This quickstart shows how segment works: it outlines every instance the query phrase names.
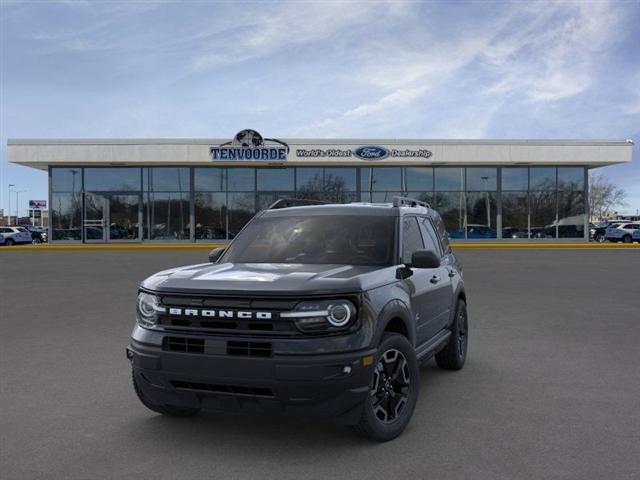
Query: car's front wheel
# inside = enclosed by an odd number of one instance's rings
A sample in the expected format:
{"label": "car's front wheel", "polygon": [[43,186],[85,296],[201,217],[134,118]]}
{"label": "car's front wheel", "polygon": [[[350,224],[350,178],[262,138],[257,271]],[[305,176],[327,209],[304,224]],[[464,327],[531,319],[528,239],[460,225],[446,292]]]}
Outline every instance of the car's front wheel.
{"label": "car's front wheel", "polygon": [[358,424],[353,427],[356,432],[370,439],[377,441],[388,441],[394,439],[402,433],[408,424],[413,414],[417,401],[419,390],[419,369],[414,350],[412,346],[404,336],[397,334],[385,334],[376,354],[376,362],[372,376],[369,393],[363,407],[363,411]]}
{"label": "car's front wheel", "polygon": [[10,238],[5,240],[5,245],[8,246],[13,246],[15,243],[13,239]]}
{"label": "car's front wheel", "polygon": [[201,410],[198,408],[191,408],[179,407],[171,405],[161,405],[153,403],[144,394],[138,383],[135,373],[132,372],[132,376],[133,386],[136,394],[145,407],[157,413],[169,416],[178,417],[189,417],[196,414]]}
{"label": "car's front wheel", "polygon": [[37,237],[32,240],[32,244],[37,245],[42,243],[42,240],[38,237]]}
{"label": "car's front wheel", "polygon": [[596,235],[594,239],[596,242],[601,243],[605,242],[605,235],[600,233]]}

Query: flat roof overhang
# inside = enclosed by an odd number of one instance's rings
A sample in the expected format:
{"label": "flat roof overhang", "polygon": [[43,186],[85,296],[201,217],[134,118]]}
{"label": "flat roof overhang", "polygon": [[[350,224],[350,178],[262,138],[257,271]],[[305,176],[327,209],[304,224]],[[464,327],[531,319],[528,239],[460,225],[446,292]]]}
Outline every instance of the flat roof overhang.
{"label": "flat roof overhang", "polygon": [[[382,139],[279,139],[289,145],[290,149],[287,159],[282,161],[244,160],[215,160],[211,158],[210,147],[227,143],[229,139],[8,139],[8,157],[10,162],[21,165],[44,170],[51,166],[83,166],[87,167],[118,166],[322,166],[490,166],[537,166],[574,165],[592,168],[628,162],[632,160],[633,141],[629,140],[478,140]],[[296,150],[354,149],[362,146],[378,146],[390,149],[423,149],[431,152],[431,157],[399,157],[376,160],[364,160],[353,157],[316,157],[298,156]]]}

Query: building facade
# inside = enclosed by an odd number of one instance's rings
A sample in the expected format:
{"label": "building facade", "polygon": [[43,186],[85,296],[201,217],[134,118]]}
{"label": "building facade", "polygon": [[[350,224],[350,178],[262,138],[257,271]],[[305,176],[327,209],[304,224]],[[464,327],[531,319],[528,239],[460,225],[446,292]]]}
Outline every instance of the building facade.
{"label": "building facade", "polygon": [[441,214],[453,239],[465,240],[494,239],[536,239],[543,240],[588,239],[588,169],[631,161],[632,142],[628,140],[587,141],[539,140],[420,140],[358,139],[338,140],[298,139],[287,140],[269,139],[252,130],[243,130],[232,139],[154,140],[61,140],[21,139],[8,141],[9,161],[49,172],[50,239],[54,242],[216,241],[232,239],[254,214],[280,198],[296,197],[336,202],[390,202],[393,196],[404,194],[427,202]]}

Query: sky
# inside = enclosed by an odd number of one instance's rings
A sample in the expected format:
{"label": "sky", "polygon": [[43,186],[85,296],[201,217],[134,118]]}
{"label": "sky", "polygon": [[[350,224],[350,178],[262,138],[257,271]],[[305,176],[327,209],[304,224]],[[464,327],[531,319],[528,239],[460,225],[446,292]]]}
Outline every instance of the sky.
{"label": "sky", "polygon": [[47,199],[47,173],[7,163],[7,138],[224,138],[251,127],[272,138],[319,138],[584,139],[634,139],[633,163],[602,169],[611,181],[628,190],[626,213],[635,213],[640,201],[640,0],[557,2],[406,1],[230,2],[198,1],[0,1],[0,207],[8,209],[8,183],[20,192],[20,213],[26,213],[27,199]]}

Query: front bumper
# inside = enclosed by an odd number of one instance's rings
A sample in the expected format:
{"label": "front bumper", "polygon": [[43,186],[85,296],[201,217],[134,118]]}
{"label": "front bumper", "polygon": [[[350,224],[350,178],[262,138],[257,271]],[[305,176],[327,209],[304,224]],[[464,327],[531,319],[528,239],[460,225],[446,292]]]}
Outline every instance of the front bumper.
{"label": "front bumper", "polygon": [[275,351],[271,357],[239,357],[223,354],[174,352],[164,350],[161,345],[154,345],[138,341],[134,335],[127,349],[127,356],[131,361],[136,382],[144,394],[152,403],[194,408],[198,407],[237,412],[249,412],[333,418],[342,423],[355,423],[359,419],[363,402],[368,394],[373,365],[371,361],[364,362],[362,358],[375,355],[375,349],[369,349],[337,353],[308,354],[279,354]]}

